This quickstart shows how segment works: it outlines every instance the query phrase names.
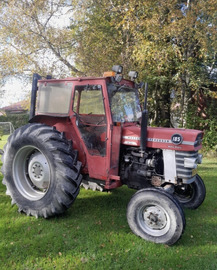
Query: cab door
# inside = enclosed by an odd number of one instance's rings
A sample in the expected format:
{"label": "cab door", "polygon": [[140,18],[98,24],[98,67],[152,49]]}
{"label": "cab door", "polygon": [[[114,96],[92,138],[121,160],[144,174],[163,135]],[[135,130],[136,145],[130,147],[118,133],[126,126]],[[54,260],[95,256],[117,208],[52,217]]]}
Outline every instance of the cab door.
{"label": "cab door", "polygon": [[107,87],[102,82],[94,81],[91,84],[84,81],[81,82],[78,82],[78,84],[74,86],[74,94],[73,111],[74,115],[71,119],[79,137],[80,137],[80,143],[81,143],[86,155],[86,164],[83,169],[83,173],[87,172],[91,178],[94,178],[103,180],[107,180],[109,171],[109,160],[110,162],[108,147],[108,124],[104,101],[106,97],[104,97],[103,92],[103,87]]}

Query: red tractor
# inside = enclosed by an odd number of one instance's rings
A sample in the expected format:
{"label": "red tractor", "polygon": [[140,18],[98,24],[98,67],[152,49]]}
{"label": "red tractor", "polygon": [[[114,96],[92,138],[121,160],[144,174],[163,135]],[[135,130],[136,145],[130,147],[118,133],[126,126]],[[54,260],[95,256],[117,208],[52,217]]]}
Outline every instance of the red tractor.
{"label": "red tractor", "polygon": [[131,188],[138,190],[131,199],[127,208],[127,218],[130,227],[135,234],[149,241],[170,245],[175,243],[181,236],[185,227],[185,218],[182,206],[195,209],[201,205],[205,197],[206,190],[203,181],[196,173],[197,164],[202,162],[202,157],[198,152],[201,147],[203,132],[195,130],[147,127],[148,113],[146,109],[147,97],[147,86],[145,94],[145,110],[141,110],[138,93],[138,89],[145,85],[134,83],[138,73],[133,71],[129,72],[130,80],[122,79],[122,66],[114,66],[111,72],[106,72],[103,77],[96,78],[90,77],[55,79],[49,77],[42,79],[38,74],[34,73],[31,102],[30,120],[28,124],[16,130],[9,138],[3,152],[3,183],[7,188],[7,194],[11,196],[13,204],[17,205],[20,211],[32,216],[45,218],[62,213],[71,206],[78,194],[81,183],[84,187],[102,190],[112,190],[124,184]]}

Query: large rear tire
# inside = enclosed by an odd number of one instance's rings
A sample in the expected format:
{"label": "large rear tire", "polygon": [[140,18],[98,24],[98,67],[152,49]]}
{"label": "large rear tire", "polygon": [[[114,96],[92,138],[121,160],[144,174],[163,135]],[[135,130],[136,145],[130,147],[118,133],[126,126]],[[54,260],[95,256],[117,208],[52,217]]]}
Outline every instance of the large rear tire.
{"label": "large rear tire", "polygon": [[171,245],[175,243],[179,240],[181,236],[184,231],[185,225],[185,218],[184,213],[178,202],[173,198],[173,196],[160,189],[148,188],[140,190],[134,194],[130,201],[128,205],[127,212],[127,217],[128,223],[131,229],[135,234],[148,241],[164,244]]}
{"label": "large rear tire", "polygon": [[196,175],[196,179],[193,183],[189,184],[184,184],[180,186],[175,186],[174,196],[180,203],[183,207],[190,209],[197,209],[203,202],[206,196],[206,188],[202,179],[199,175]]}
{"label": "large rear tire", "polygon": [[77,153],[72,148],[71,142],[67,141],[65,136],[54,128],[43,124],[34,123],[28,124],[16,130],[9,138],[4,150],[2,171],[4,176],[3,181],[7,188],[6,194],[11,196],[12,200],[12,204],[16,204],[21,212],[37,217],[41,216],[45,218],[62,213],[71,206],[78,194],[80,189],[81,178],[80,171],[81,164],[77,159]]}

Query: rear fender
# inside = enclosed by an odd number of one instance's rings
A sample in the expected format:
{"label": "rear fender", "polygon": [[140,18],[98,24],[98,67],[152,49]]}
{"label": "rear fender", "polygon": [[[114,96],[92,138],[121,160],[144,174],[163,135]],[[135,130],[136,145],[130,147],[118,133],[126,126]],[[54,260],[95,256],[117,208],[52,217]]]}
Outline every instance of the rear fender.
{"label": "rear fender", "polygon": [[69,120],[69,117],[67,116],[58,116],[54,115],[56,116],[44,115],[36,115],[30,119],[29,122],[30,123],[39,123],[46,124],[50,126],[54,126],[55,124],[63,121],[67,119],[68,118]]}

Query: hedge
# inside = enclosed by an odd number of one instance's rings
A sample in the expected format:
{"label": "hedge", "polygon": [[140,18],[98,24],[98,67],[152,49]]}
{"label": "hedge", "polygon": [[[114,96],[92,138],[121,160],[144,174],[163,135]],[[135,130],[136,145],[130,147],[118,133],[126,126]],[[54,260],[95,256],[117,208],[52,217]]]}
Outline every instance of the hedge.
{"label": "hedge", "polygon": [[29,117],[29,115],[27,114],[12,114],[14,115],[0,116],[0,122],[11,122],[13,124],[14,128],[14,129],[18,129],[17,128],[22,126],[28,123]]}

